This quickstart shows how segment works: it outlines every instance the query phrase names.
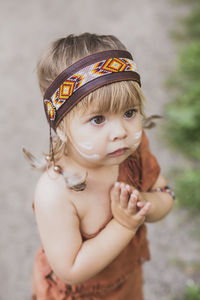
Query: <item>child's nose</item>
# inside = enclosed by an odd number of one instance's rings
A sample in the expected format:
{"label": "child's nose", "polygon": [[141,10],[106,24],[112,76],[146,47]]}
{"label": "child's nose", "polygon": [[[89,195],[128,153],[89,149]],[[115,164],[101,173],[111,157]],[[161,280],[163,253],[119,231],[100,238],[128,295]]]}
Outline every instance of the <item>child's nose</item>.
{"label": "child's nose", "polygon": [[113,141],[117,139],[123,139],[127,137],[127,132],[124,126],[123,127],[123,123],[119,121],[115,121],[117,122],[113,122],[110,133],[110,137],[111,141]]}

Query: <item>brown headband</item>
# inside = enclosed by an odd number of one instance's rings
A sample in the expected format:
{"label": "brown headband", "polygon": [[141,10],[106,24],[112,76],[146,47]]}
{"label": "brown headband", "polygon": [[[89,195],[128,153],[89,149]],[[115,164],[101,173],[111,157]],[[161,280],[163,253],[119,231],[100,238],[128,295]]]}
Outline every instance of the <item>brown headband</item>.
{"label": "brown headband", "polygon": [[46,91],[44,97],[44,106],[47,118],[51,127],[55,130],[57,126],[67,112],[82,99],[91,92],[103,86],[114,82],[130,80],[137,81],[141,87],[140,76],[137,72],[137,67],[130,53],[122,50],[108,50],[106,51],[100,52],[87,56],[73,64],[58,75]]}

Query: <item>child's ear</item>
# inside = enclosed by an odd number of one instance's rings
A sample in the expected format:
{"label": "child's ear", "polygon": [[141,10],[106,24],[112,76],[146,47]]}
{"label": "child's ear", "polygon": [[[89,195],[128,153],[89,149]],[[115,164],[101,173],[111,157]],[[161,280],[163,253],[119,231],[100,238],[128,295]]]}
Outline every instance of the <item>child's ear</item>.
{"label": "child's ear", "polygon": [[56,131],[57,134],[62,141],[65,142],[67,141],[67,138],[61,129],[57,128]]}

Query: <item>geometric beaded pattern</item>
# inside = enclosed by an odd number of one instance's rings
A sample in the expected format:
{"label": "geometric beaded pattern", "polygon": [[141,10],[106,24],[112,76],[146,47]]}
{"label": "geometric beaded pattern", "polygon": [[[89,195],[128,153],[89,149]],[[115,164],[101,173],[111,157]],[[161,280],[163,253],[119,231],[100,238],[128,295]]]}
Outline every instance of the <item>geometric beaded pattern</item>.
{"label": "geometric beaded pattern", "polygon": [[124,58],[110,58],[95,63],[85,67],[65,80],[55,92],[51,97],[51,103],[46,100],[45,102],[47,110],[46,110],[50,119],[50,120],[54,120],[56,115],[56,111],[69,99],[71,95],[81,87],[92,80],[103,76],[109,74],[119,72],[133,71],[135,72],[137,71],[137,67],[134,61],[130,59]]}

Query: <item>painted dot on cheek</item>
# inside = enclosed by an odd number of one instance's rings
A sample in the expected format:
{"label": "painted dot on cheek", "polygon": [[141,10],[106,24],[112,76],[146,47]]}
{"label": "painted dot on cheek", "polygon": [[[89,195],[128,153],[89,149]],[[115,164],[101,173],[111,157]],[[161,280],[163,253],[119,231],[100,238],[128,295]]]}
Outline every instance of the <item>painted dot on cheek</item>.
{"label": "painted dot on cheek", "polygon": [[135,138],[138,139],[141,137],[142,133],[142,131],[140,131],[135,134]]}
{"label": "painted dot on cheek", "polygon": [[134,144],[135,147],[138,147],[140,145],[140,141],[139,143]]}

